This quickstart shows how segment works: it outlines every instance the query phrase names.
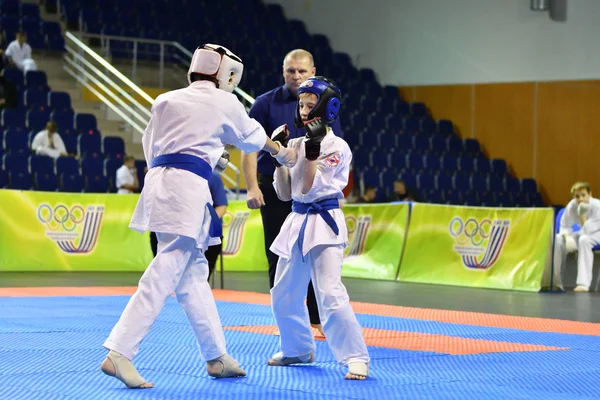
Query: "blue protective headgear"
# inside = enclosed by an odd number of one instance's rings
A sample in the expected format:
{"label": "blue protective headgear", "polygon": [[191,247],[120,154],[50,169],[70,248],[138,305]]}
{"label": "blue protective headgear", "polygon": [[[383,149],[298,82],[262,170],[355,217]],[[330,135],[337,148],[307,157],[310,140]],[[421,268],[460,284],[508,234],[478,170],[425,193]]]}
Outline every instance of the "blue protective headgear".
{"label": "blue protective headgear", "polygon": [[[316,104],[308,115],[308,120],[318,117],[327,124],[330,124],[338,117],[341,106],[341,90],[330,80],[321,76],[317,76],[309,78],[299,86],[297,92],[298,96],[303,93],[311,93],[316,95],[318,99]],[[297,104],[295,118],[295,125],[299,128],[305,126],[301,118],[299,110],[299,104]]]}

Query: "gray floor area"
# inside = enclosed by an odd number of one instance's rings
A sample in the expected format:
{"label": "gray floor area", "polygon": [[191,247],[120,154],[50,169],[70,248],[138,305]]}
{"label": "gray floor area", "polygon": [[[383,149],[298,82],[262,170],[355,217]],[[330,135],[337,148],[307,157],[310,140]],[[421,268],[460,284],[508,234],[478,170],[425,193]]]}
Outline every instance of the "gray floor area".
{"label": "gray floor area", "polygon": [[[592,322],[600,322],[600,293],[575,293],[571,291],[564,293],[535,293],[420,284],[354,279],[346,278],[344,282],[352,300],[356,301],[424,308],[442,309],[559,319]],[[135,286],[142,273],[76,272],[0,272],[0,287],[73,286]],[[224,289],[269,293],[267,273],[247,273],[225,272]],[[565,274],[565,286],[570,289],[575,286],[576,266],[571,258]],[[216,288],[220,287],[219,275],[216,277]],[[600,266],[600,260],[596,260],[596,266]],[[593,287],[597,278],[595,274]]]}

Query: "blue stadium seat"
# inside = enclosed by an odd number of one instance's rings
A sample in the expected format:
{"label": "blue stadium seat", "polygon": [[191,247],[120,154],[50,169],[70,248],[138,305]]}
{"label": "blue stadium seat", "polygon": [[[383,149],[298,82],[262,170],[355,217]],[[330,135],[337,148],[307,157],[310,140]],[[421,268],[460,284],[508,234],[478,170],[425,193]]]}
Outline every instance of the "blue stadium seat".
{"label": "blue stadium seat", "polygon": [[371,131],[374,132],[378,132],[384,130],[386,127],[386,121],[380,114],[374,113],[368,117],[368,125]]}
{"label": "blue stadium seat", "polygon": [[[25,81],[27,89],[37,89],[47,91],[51,90],[48,85],[46,73],[42,71],[28,71],[25,75]],[[29,41],[29,34],[28,39]]]}
{"label": "blue stadium seat", "polygon": [[102,139],[103,143],[103,152],[107,157],[114,158],[122,159],[125,154],[125,143],[121,137],[113,136],[107,136]]}
{"label": "blue stadium seat", "polygon": [[413,189],[417,187],[416,177],[415,174],[413,174],[407,171],[405,171],[400,174],[399,178],[403,180],[404,181],[407,188],[409,188]]}
{"label": "blue stadium seat", "polygon": [[81,166],[83,175],[86,176],[91,174],[93,175],[104,174],[104,159],[100,157],[86,156],[81,161]]}
{"label": "blue stadium seat", "polygon": [[109,188],[111,192],[115,192],[118,190],[115,186],[116,176],[116,172],[123,164],[123,159],[114,158],[104,160],[104,170],[109,182]]}
{"label": "blue stadium seat", "polygon": [[444,197],[445,199],[447,204],[457,205],[461,205],[465,203],[462,197],[462,193],[458,190],[448,190],[444,192]]}
{"label": "blue stadium seat", "polygon": [[93,134],[85,133],[78,136],[78,152],[80,155],[93,154],[97,155],[101,153],[101,138],[100,134],[94,132]]}
{"label": "blue stadium seat", "polygon": [[464,151],[464,144],[462,140],[456,136],[452,136],[448,137],[447,142],[447,147],[449,152],[458,156],[460,156]]}
{"label": "blue stadium seat", "polygon": [[15,16],[20,14],[20,1],[18,0],[3,0],[0,4],[0,12],[4,15],[13,15]]}
{"label": "blue stadium seat", "polygon": [[134,164],[137,171],[139,186],[140,184],[140,189],[142,189],[144,185],[144,181],[146,172],[147,165],[145,160],[135,160]]}
{"label": "blue stadium seat", "polygon": [[48,109],[33,109],[28,112],[26,117],[27,121],[27,127],[29,131],[39,132],[44,129],[47,123],[50,119],[50,113]]}
{"label": "blue stadium seat", "polygon": [[504,182],[505,190],[512,193],[519,192],[521,191],[521,186],[520,181],[516,178],[510,176],[506,176]]}
{"label": "blue stadium seat", "polygon": [[406,102],[402,100],[398,101],[396,101],[394,105],[395,110],[394,111],[396,115],[404,117],[410,115],[410,105]]}
{"label": "blue stadium seat", "polygon": [[361,173],[361,179],[362,179],[365,186],[380,187],[379,171],[375,169],[371,168],[372,169],[363,170]]}
{"label": "blue stadium seat", "polygon": [[481,151],[480,144],[477,139],[465,139],[464,141],[464,145],[465,151],[468,155],[473,156],[478,156]]}
{"label": "blue stadium seat", "polygon": [[5,78],[6,78],[17,86],[17,89],[22,88],[25,86],[25,82],[24,75],[22,71],[16,68],[6,68],[2,71]]}
{"label": "blue stadium seat", "polygon": [[527,193],[534,194],[538,192],[538,188],[535,179],[529,178],[525,178],[521,180],[521,185],[523,192]]}
{"label": "blue stadium seat", "polygon": [[353,153],[353,163],[355,167],[361,169],[369,166],[370,160],[370,152],[359,149],[356,149]]}
{"label": "blue stadium seat", "polygon": [[79,113],[75,116],[75,128],[79,133],[93,131],[97,130],[97,122],[96,118],[93,114]]}
{"label": "blue stadium seat", "polygon": [[437,174],[436,181],[436,185],[437,189],[444,192],[453,189],[452,175],[451,175],[446,172],[441,172]]}
{"label": "blue stadium seat", "polygon": [[68,153],[74,155],[78,153],[78,136],[76,132],[72,129],[59,129],[59,133]]}
{"label": "blue stadium seat", "polygon": [[455,157],[451,155],[445,155],[441,157],[441,168],[446,171],[450,172],[457,171],[458,169],[458,159]]}
{"label": "blue stadium seat", "polygon": [[56,110],[51,113],[51,119],[57,124],[59,131],[66,130],[71,130],[75,131],[74,122],[74,114],[73,110],[65,109],[67,110]]}
{"label": "blue stadium seat", "polygon": [[436,133],[437,129],[437,125],[436,121],[430,118],[423,118],[421,121],[421,132],[431,135]]}
{"label": "blue stadium seat", "polygon": [[421,134],[413,136],[413,148],[422,153],[428,150],[429,150],[429,136],[428,136],[424,134]]}
{"label": "blue stadium seat", "polygon": [[28,172],[28,156],[24,155],[17,155],[7,154],[3,156],[3,169],[10,173],[11,172]]}
{"label": "blue stadium seat", "polygon": [[385,132],[378,134],[378,142],[380,147],[386,149],[394,149],[398,146],[397,139],[397,135],[393,133]]}
{"label": "blue stadium seat", "polygon": [[50,108],[54,110],[71,110],[72,108],[71,99],[69,94],[65,92],[61,92],[51,91],[47,95]]}
{"label": "blue stadium seat", "polygon": [[44,108],[48,107],[47,92],[37,89],[27,89],[25,92],[24,102],[27,108],[31,109],[34,108]]}
{"label": "blue stadium seat", "polygon": [[424,198],[420,200],[422,200],[428,202],[428,203],[443,204],[445,200],[444,199],[443,194],[439,191],[435,189],[428,189],[430,190],[425,190],[421,191],[421,196]]}
{"label": "blue stadium seat", "polygon": [[395,133],[401,130],[403,130],[404,126],[403,117],[398,115],[390,115],[386,120],[386,128]]}
{"label": "blue stadium seat", "polygon": [[7,171],[6,171],[1,168],[0,169],[0,189],[2,188],[6,188],[8,184],[8,175]]}
{"label": "blue stadium seat", "polygon": [[426,105],[423,103],[417,102],[415,102],[411,104],[411,114],[415,116],[424,117],[428,115],[428,111]]}
{"label": "blue stadium seat", "polygon": [[431,174],[427,173],[421,173],[417,175],[417,189],[422,190],[426,190],[435,189],[435,176]]}
{"label": "blue stadium seat", "polygon": [[497,205],[494,197],[492,193],[488,191],[481,191],[476,194],[481,205],[487,207],[496,207]]}
{"label": "blue stadium seat", "polygon": [[449,136],[453,134],[454,130],[452,121],[448,120],[439,120],[438,123],[438,131],[441,135],[445,136]]}
{"label": "blue stadium seat", "polygon": [[381,173],[380,178],[383,187],[387,189],[393,187],[393,184],[395,180],[399,178],[399,174],[397,173],[395,169],[389,168],[387,169]]}
{"label": "blue stadium seat", "polygon": [[488,178],[488,185],[487,185],[490,191],[495,192],[502,192],[505,190],[504,186],[504,182],[502,178],[499,177],[494,175],[490,175]]}
{"label": "blue stadium seat", "polygon": [[527,193],[527,197],[529,201],[529,204],[533,207],[544,207],[544,203],[541,194],[538,192],[535,192],[531,193]]}
{"label": "blue stadium seat", "polygon": [[62,34],[62,30],[60,24],[57,22],[46,21],[42,21],[42,30],[45,35],[50,36],[61,36]]}
{"label": "blue stadium seat", "polygon": [[476,156],[475,161],[476,171],[479,173],[483,173],[487,174],[491,172],[491,164],[488,158],[483,155],[481,155],[477,157]]}
{"label": "blue stadium seat", "polygon": [[476,170],[475,162],[475,158],[473,158],[468,156],[464,156],[459,158],[459,160],[460,170],[464,172],[470,173],[474,173]]}
{"label": "blue stadium seat", "polygon": [[65,41],[63,36],[61,35],[55,35],[51,36],[49,35],[47,36],[48,44],[48,49],[52,51],[62,52],[65,51]]}
{"label": "blue stadium seat", "polygon": [[54,171],[54,160],[50,157],[44,156],[34,155],[29,158],[29,166],[30,170],[34,175],[38,173],[49,173]]}
{"label": "blue stadium seat", "polygon": [[75,172],[73,173],[64,173],[60,175],[61,186],[59,188],[59,192],[83,192],[83,179],[79,172]]}
{"label": "blue stadium seat", "polygon": [[514,192],[516,193],[512,193],[513,201],[514,205],[517,207],[529,207],[530,205],[529,200],[526,194],[524,193],[518,192]]}
{"label": "blue stadium seat", "polygon": [[510,193],[504,192],[494,192],[495,201],[498,207],[513,207],[513,202]]}
{"label": "blue stadium seat", "polygon": [[106,177],[102,173],[98,174],[85,174],[85,192],[96,193],[104,193],[108,192],[108,182]]}
{"label": "blue stadium seat", "polygon": [[23,131],[19,131],[9,130],[4,133],[4,147],[6,148],[6,152],[15,155],[28,155],[30,151],[29,150],[28,135]]}
{"label": "blue stadium seat", "polygon": [[487,175],[479,174],[475,174],[471,176],[470,181],[470,186],[471,190],[479,192],[486,191],[488,190],[487,185]]}
{"label": "blue stadium seat", "polygon": [[412,116],[404,118],[404,132],[407,133],[414,135],[418,133],[420,130],[420,122],[421,118],[415,116]]}
{"label": "blue stadium seat", "polygon": [[38,4],[30,3],[21,3],[20,6],[20,13],[22,17],[31,17],[40,20],[40,11],[39,6]]}
{"label": "blue stadium seat", "polygon": [[429,170],[435,171],[439,171],[441,168],[441,161],[439,155],[429,154],[424,156],[424,160],[426,168]]}
{"label": "blue stadium seat", "polygon": [[505,175],[508,171],[507,162],[503,159],[492,159],[491,161],[492,167],[492,171],[496,174],[501,175]]}
{"label": "blue stadium seat", "polygon": [[455,173],[452,179],[454,189],[457,190],[462,191],[471,189],[470,188],[470,178],[469,174],[458,172],[456,173]]}
{"label": "blue stadium seat", "polygon": [[80,169],[78,160],[73,157],[59,157],[56,161],[56,171],[58,176],[62,176],[64,174],[78,174]]}
{"label": "blue stadium seat", "polygon": [[366,130],[359,133],[359,143],[364,149],[368,150],[377,147],[378,142],[377,144],[378,139],[376,134],[369,130]]}
{"label": "blue stadium seat", "polygon": [[462,198],[465,205],[472,206],[479,206],[480,202],[478,198],[477,193],[472,191],[463,191],[462,194]]}
{"label": "blue stadium seat", "polygon": [[51,171],[46,172],[39,172],[34,174],[35,178],[35,189],[39,191],[56,191],[58,188],[58,184],[56,175]]}
{"label": "blue stadium seat", "polygon": [[413,135],[405,133],[404,134],[400,134],[396,135],[397,149],[398,149],[404,152],[408,152],[412,147]]}
{"label": "blue stadium seat", "polygon": [[6,129],[21,130],[25,131],[25,118],[26,110],[22,109],[4,109],[2,112],[2,126]]}
{"label": "blue stadium seat", "polygon": [[8,188],[13,189],[26,190],[30,190],[33,186],[33,182],[31,174],[27,171],[9,171],[9,183]]}
{"label": "blue stadium seat", "polygon": [[440,155],[446,152],[447,150],[447,144],[445,139],[439,135],[435,135],[435,136],[430,137],[430,150],[434,153]]}
{"label": "blue stadium seat", "polygon": [[385,151],[381,150],[375,150],[377,151],[372,151],[370,154],[370,166],[375,166],[381,168],[389,165],[389,153]]}
{"label": "blue stadium seat", "polygon": [[411,153],[407,155],[408,167],[416,171],[417,171],[421,170],[425,168],[424,163],[423,156],[419,154],[415,153]]}

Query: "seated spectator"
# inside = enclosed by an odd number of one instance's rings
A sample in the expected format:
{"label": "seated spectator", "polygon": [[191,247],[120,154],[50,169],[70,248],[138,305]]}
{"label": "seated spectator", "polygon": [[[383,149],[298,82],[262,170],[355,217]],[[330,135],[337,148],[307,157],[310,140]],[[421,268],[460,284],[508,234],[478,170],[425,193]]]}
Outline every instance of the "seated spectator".
{"label": "seated spectator", "polygon": [[132,156],[126,156],[124,159],[124,163],[116,172],[116,186],[118,190],[118,194],[130,194],[135,192],[139,188],[139,184],[137,176],[137,172],[135,166],[135,158]]}
{"label": "seated spectator", "polygon": [[367,186],[365,189],[363,196],[359,197],[356,202],[359,203],[374,203],[376,198],[377,192],[377,188],[372,186]]}
{"label": "seated spectator", "polygon": [[389,202],[402,201],[411,201],[415,202],[419,201],[416,194],[406,186],[405,182],[400,179],[394,180],[394,190],[393,194],[389,198]]}
{"label": "seated spectator", "polygon": [[4,35],[3,36],[0,32],[0,71],[9,65],[9,61],[5,53],[7,46]]}
{"label": "seated spectator", "polygon": [[32,142],[31,148],[36,154],[55,158],[69,156],[64,143],[57,131],[57,124],[53,121],[49,121],[46,126],[46,129],[37,133]]}
{"label": "seated spectator", "polygon": [[12,41],[8,46],[5,53],[11,62],[24,72],[37,70],[37,65],[31,56],[32,52],[31,46],[26,41],[26,35],[23,31],[19,31],[16,36],[16,40]]}
{"label": "seated spectator", "polygon": [[[18,108],[18,100],[17,91],[16,87],[13,82],[4,77],[3,71],[0,69],[0,109],[11,108]],[[0,58],[2,57],[0,54]]]}

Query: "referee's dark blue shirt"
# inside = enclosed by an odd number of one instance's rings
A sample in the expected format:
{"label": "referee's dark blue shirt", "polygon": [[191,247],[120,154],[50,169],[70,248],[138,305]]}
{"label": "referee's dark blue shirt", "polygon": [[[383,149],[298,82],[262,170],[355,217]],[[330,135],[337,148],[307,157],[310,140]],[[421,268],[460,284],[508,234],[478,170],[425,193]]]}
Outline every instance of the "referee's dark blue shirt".
{"label": "referee's dark blue shirt", "polygon": [[[249,112],[249,116],[257,120],[264,128],[269,137],[275,129],[284,124],[287,124],[290,134],[290,139],[305,136],[306,132],[304,128],[296,128],[294,124],[294,119],[297,102],[297,98],[290,92],[287,86],[283,85],[257,97]],[[275,170],[272,156],[264,151],[258,153],[258,159],[257,172],[261,174],[273,175]],[[343,137],[338,117],[331,126],[333,131],[336,136]]]}

